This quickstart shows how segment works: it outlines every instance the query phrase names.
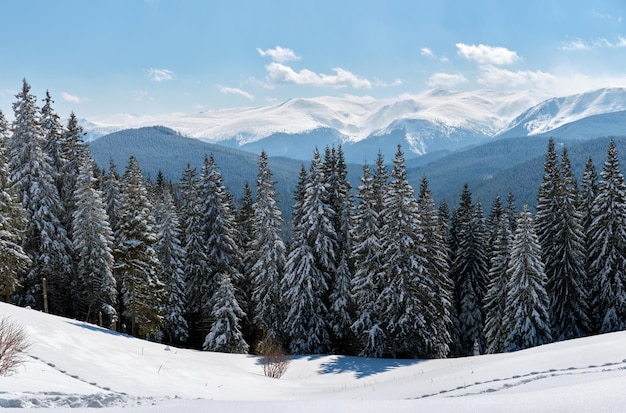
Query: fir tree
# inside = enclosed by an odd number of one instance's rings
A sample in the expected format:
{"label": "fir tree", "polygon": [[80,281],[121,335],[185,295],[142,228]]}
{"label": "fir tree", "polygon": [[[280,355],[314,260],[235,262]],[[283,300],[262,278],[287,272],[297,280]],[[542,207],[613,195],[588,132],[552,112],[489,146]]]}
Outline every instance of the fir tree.
{"label": "fir tree", "polygon": [[604,164],[598,188],[598,195],[592,204],[592,214],[594,218],[589,229],[589,236],[591,243],[589,252],[591,277],[593,286],[591,302],[595,332],[602,333],[624,330],[626,325],[626,188],[623,175],[620,171],[615,143],[611,141],[608,148],[607,159]]}
{"label": "fir tree", "polygon": [[[217,288],[218,274],[228,277],[233,285],[238,305],[247,305],[241,290],[243,277],[240,271],[242,264],[241,252],[237,244],[238,236],[235,219],[235,214],[229,193],[223,183],[222,177],[218,170],[212,155],[205,160],[199,185],[201,221],[200,230],[203,236],[208,272],[206,276],[207,290],[214,292]],[[212,309],[214,304],[212,295],[207,302],[203,303],[204,308]]]}
{"label": "fir tree", "polygon": [[21,246],[22,238],[27,225],[25,212],[9,179],[8,161],[6,154],[6,144],[8,137],[8,125],[2,111],[0,111],[0,296],[6,302],[10,302],[10,298],[19,285],[19,277],[26,273],[32,262]]}
{"label": "fir tree", "polygon": [[169,342],[176,343],[185,343],[189,334],[189,329],[187,321],[184,317],[186,310],[186,284],[184,270],[185,251],[181,243],[181,233],[178,214],[170,191],[162,182],[157,181],[157,201],[155,216],[158,228],[158,241],[156,245],[157,256],[161,265],[160,279],[165,283],[167,292],[167,300],[165,310],[163,330]]}
{"label": "fir tree", "polygon": [[245,315],[239,306],[235,296],[234,288],[230,280],[230,276],[221,273],[217,275],[217,288],[214,299],[214,303],[211,314],[215,320],[204,342],[203,349],[209,351],[232,353],[247,353],[249,348],[248,344],[245,341],[241,332],[239,322]]}
{"label": "fir tree", "polygon": [[161,265],[156,254],[157,232],[152,208],[138,163],[132,154],[122,180],[121,194],[122,202],[116,238],[117,244],[115,248],[116,269],[122,282],[124,306],[124,318],[131,323],[130,328],[131,333],[140,336],[156,337],[163,321],[166,298],[166,287],[159,277]]}
{"label": "fir tree", "polygon": [[511,250],[511,256],[507,273],[509,280],[507,287],[507,304],[502,326],[506,326],[506,337],[504,341],[504,351],[509,352],[546,344],[552,341],[550,330],[549,309],[549,299],[545,289],[546,283],[546,277],[541,259],[540,246],[534,230],[533,217],[526,206],[518,219],[517,229]]}
{"label": "fir tree", "polygon": [[327,188],[323,179],[323,165],[318,151],[316,149],[311,165],[309,175],[301,174],[295,197],[294,214],[294,238],[292,242],[292,248],[287,260],[284,282],[285,300],[291,306],[284,322],[290,342],[290,351],[295,354],[327,352],[330,345],[330,340],[327,322],[328,309],[326,305],[329,278],[334,270],[336,243],[333,222],[333,212],[327,203],[328,197]]}
{"label": "fir tree", "polygon": [[184,269],[186,280],[186,294],[190,324],[189,328],[195,342],[199,341],[198,346],[202,344],[208,330],[205,325],[211,308],[207,306],[210,302],[212,291],[208,287],[208,280],[209,270],[203,234],[200,230],[202,223],[201,201],[198,189],[198,184],[195,171],[188,164],[181,177],[180,188],[182,202],[181,209],[183,220],[182,228],[185,252]]}
{"label": "fir tree", "polygon": [[481,353],[485,351],[484,330],[484,319],[483,302],[487,287],[488,266],[484,243],[485,237],[484,219],[481,209],[473,205],[470,192],[466,184],[461,197],[461,203],[457,211],[458,229],[456,233],[457,249],[454,255],[451,273],[451,277],[455,285],[455,298],[458,321],[459,347],[460,355],[473,355],[474,342],[478,342]]}
{"label": "fir tree", "polygon": [[498,353],[503,351],[505,337],[503,332],[507,329],[503,322],[506,306],[508,277],[507,272],[509,264],[513,236],[507,214],[501,214],[491,222],[496,234],[492,246],[492,251],[488,276],[488,289],[484,300],[485,322],[485,335],[487,350],[488,353]]}
{"label": "fir tree", "polygon": [[276,183],[269,168],[267,155],[263,150],[258,161],[258,173],[256,181],[256,201],[253,209],[254,213],[253,220],[255,230],[248,245],[247,260],[250,264],[250,278],[252,286],[252,301],[254,305],[254,321],[264,338],[282,345],[282,330],[281,326],[285,312],[281,295],[281,284],[284,274],[286,262],[286,249],[280,235],[283,224],[282,216],[276,199],[278,195],[274,187]]}
{"label": "fir tree", "polygon": [[22,91],[16,95],[17,100],[13,105],[15,117],[13,125],[13,133],[8,146],[11,171],[10,179],[18,192],[26,211],[29,224],[26,235],[24,249],[33,262],[27,276],[21,281],[22,289],[18,303],[24,305],[32,305],[43,309],[41,282],[45,278],[48,284],[48,299],[50,311],[56,314],[67,315],[71,306],[69,284],[72,271],[72,246],[66,230],[61,221],[64,211],[55,182],[56,173],[50,157],[46,151],[46,140],[41,124],[40,111],[35,102],[36,98],[30,92],[30,86],[24,79]]}
{"label": "fir tree", "polygon": [[449,353],[451,338],[450,332],[452,328],[451,310],[453,298],[453,284],[449,277],[449,270],[448,253],[445,235],[446,227],[442,226],[426,177],[423,177],[420,188],[419,204],[424,246],[426,250],[428,272],[429,276],[424,286],[428,286],[430,296],[427,302],[429,318],[426,318],[427,327],[432,329],[432,336],[429,342],[430,346],[423,354],[435,357],[444,357]]}
{"label": "fir tree", "polygon": [[239,269],[242,275],[241,290],[245,305],[242,309],[246,314],[246,318],[242,322],[242,329],[248,342],[256,341],[254,323],[249,317],[253,315],[254,305],[252,301],[253,289],[253,281],[251,277],[251,268],[253,264],[250,259],[249,247],[254,235],[256,228],[254,218],[254,203],[250,186],[247,181],[244,184],[244,194],[240,202],[240,206],[237,212],[236,220],[237,232],[238,235],[237,244],[241,254],[241,268]]}
{"label": "fir tree", "polygon": [[76,207],[73,214],[73,243],[77,258],[76,273],[72,285],[74,296],[75,313],[80,319],[94,323],[98,321],[98,313],[102,312],[104,325],[108,328],[117,318],[116,306],[117,294],[116,280],[113,275],[113,234],[109,224],[102,193],[94,187],[93,163],[89,157],[84,162],[81,168],[76,190],[74,195],[75,199],[74,203]]}
{"label": "fir tree", "polygon": [[385,224],[383,228],[384,272],[384,289],[379,298],[379,306],[383,309],[382,318],[388,340],[390,356],[425,357],[432,356],[433,342],[439,339],[440,331],[433,335],[434,324],[429,324],[433,315],[428,306],[433,293],[432,286],[432,277],[429,271],[418,202],[415,198],[413,190],[406,179],[406,170],[402,151],[399,146],[395,156],[391,182],[387,187],[383,215]]}
{"label": "fir tree", "polygon": [[333,223],[337,246],[335,253],[334,273],[330,280],[329,285],[328,324],[335,347],[341,352],[349,351],[348,346],[351,341],[350,336],[351,316],[348,310],[351,306],[350,293],[353,270],[350,259],[352,248],[351,230],[353,225],[352,216],[354,205],[350,191],[351,187],[347,179],[347,168],[341,146],[337,149],[327,149],[324,161],[324,180],[328,188],[328,203],[333,211],[334,218]]}
{"label": "fir tree", "polygon": [[356,317],[351,328],[360,344],[360,355],[367,357],[383,357],[386,348],[385,335],[382,327],[381,314],[382,309],[378,307],[378,299],[384,287],[383,283],[384,277],[383,269],[382,236],[379,217],[381,212],[378,208],[378,202],[374,185],[374,180],[369,166],[365,164],[358,192],[359,201],[354,220],[354,225],[352,232],[354,247],[352,255],[355,264],[355,273],[352,282],[352,300],[356,308]]}
{"label": "fir tree", "polygon": [[547,289],[550,300],[550,318],[552,329],[552,337],[557,341],[581,337],[587,334],[589,330],[586,283],[586,260],[585,235],[582,223],[583,218],[578,208],[579,202],[578,190],[576,180],[571,171],[571,165],[565,148],[562,155],[560,175],[561,179],[557,192],[559,210],[557,216],[557,221],[553,224],[558,230],[551,242],[551,256],[545,254],[544,263],[546,269]]}

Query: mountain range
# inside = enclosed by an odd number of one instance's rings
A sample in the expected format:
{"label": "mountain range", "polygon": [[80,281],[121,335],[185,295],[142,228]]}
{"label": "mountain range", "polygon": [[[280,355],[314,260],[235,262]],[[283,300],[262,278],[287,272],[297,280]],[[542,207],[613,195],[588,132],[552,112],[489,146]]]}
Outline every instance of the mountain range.
{"label": "mountain range", "polygon": [[[315,147],[321,150],[328,145],[342,145],[348,165],[350,183],[356,188],[365,162],[372,164],[379,150],[390,164],[399,143],[405,154],[408,180],[417,189],[423,176],[428,178],[435,201],[455,204],[465,182],[470,188],[486,210],[496,195],[506,197],[511,190],[520,205],[535,205],[548,138],[554,138],[559,148],[569,148],[574,171],[580,178],[585,160],[591,155],[599,169],[605,159],[608,137],[614,137],[621,155],[626,152],[626,126],[626,89],[612,88],[567,97],[546,99],[525,109],[521,109],[532,101],[530,93],[509,94],[497,92],[455,93],[438,90],[425,93],[418,99],[404,99],[384,103],[370,99],[349,97],[343,98],[294,99],[276,106],[218,111],[151,119],[125,116],[106,124],[83,121],[93,157],[102,168],[107,168],[111,159],[123,170],[130,154],[134,154],[146,175],[154,178],[160,169],[168,179],[177,182],[188,164],[199,171],[206,155],[213,154],[223,174],[225,183],[237,199],[242,196],[245,181],[252,186],[256,177],[258,153],[264,148],[270,156],[269,164],[276,181],[283,211],[289,213],[300,167],[310,161]],[[353,119],[351,129],[346,119]],[[212,133],[213,138],[201,136]]]}
{"label": "mountain range", "polygon": [[156,117],[125,115],[81,120],[88,140],[93,140],[110,133],[132,128],[155,126],[165,126],[183,135],[206,142],[257,153],[262,149],[274,156],[284,156],[300,160],[309,160],[315,147],[322,148],[328,145],[342,145],[348,162],[362,163],[366,161],[373,162],[379,149],[388,160],[394,155],[398,143],[402,146],[408,160],[426,155],[438,157],[446,153],[500,138],[542,135],[546,136],[558,132],[564,137],[573,135],[570,126],[577,122],[575,139],[588,139],[593,137],[619,134],[626,117],[626,88],[604,88],[576,95],[561,97],[549,97],[537,91],[509,92],[486,90],[467,92],[453,92],[437,89],[413,96],[406,95],[393,99],[378,99],[352,96],[294,99],[275,105],[214,110],[188,114],[174,114]]}

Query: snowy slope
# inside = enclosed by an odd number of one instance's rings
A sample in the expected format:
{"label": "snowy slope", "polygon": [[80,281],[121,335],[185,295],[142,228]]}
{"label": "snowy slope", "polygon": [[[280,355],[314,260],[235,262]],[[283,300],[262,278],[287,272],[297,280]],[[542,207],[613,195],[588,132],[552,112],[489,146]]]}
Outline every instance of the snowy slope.
{"label": "snowy slope", "polygon": [[220,354],[172,348],[110,332],[91,325],[1,303],[0,312],[26,328],[32,344],[25,363],[16,375],[0,378],[0,407],[77,407],[79,411],[87,407],[106,407],[115,412],[219,411],[227,413],[243,411],[276,412],[377,412],[386,411],[409,412],[419,411],[444,412],[470,411],[493,412],[623,411],[626,401],[626,346],[626,333],[617,333],[549,345],[516,353],[441,360],[382,360],[335,356],[304,356],[294,358],[286,375],[280,380],[263,377],[258,358],[252,356]]}
{"label": "snowy slope", "polygon": [[549,99],[529,109],[513,120],[503,133],[507,136],[522,136],[544,134],[566,125],[592,116],[618,112],[626,110],[626,89],[620,88],[605,88],[581,94]]}

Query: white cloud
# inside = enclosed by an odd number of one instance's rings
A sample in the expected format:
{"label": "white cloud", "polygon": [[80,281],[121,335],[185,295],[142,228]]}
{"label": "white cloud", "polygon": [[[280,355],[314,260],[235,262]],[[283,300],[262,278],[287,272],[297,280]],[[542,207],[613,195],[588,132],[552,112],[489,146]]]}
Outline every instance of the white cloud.
{"label": "white cloud", "polygon": [[593,39],[589,41],[585,41],[581,39],[576,39],[562,44],[561,49],[565,51],[575,51],[588,50],[602,48],[619,48],[626,47],[626,38],[617,35],[617,39],[613,41],[605,38]]}
{"label": "white cloud", "polygon": [[237,88],[227,87],[219,85],[217,85],[221,93],[239,95],[244,97],[251,101],[254,100],[254,96],[247,92],[241,89]]}
{"label": "white cloud", "polygon": [[147,71],[151,80],[157,82],[161,82],[169,80],[172,80],[174,75],[173,72],[167,69],[156,69],[152,68]]}
{"label": "white cloud", "polygon": [[62,92],[61,96],[63,100],[67,101],[65,102],[76,103],[81,103],[87,101],[87,100],[74,95],[72,95],[66,92]]}
{"label": "white cloud", "polygon": [[469,60],[474,60],[480,64],[493,65],[504,65],[511,64],[521,59],[520,58],[515,51],[512,51],[504,47],[497,47],[480,44],[478,45],[469,45],[462,43],[457,43],[457,54]]}
{"label": "white cloud", "polygon": [[427,84],[431,87],[441,87],[450,88],[469,82],[464,75],[460,73],[448,74],[450,73],[435,73],[428,79]]}
{"label": "white cloud", "polygon": [[372,82],[365,78],[356,75],[342,68],[333,68],[334,74],[319,74],[307,69],[296,71],[290,67],[276,62],[266,65],[266,70],[268,74],[268,78],[271,82],[276,83],[304,85],[319,87],[344,88],[349,87],[357,89],[368,89],[372,88]]}
{"label": "white cloud", "polygon": [[423,57],[424,56],[431,58],[434,58],[435,56],[431,49],[426,47],[424,47],[420,49],[420,53]]}
{"label": "white cloud", "polygon": [[492,65],[488,65],[481,68],[480,76],[477,82],[487,87],[515,89],[522,88],[531,88],[543,90],[548,89],[557,81],[556,76],[548,72],[524,70],[514,71],[499,68]]}
{"label": "white cloud", "polygon": [[263,57],[267,56],[271,58],[275,62],[283,63],[289,61],[299,60],[302,58],[296,55],[295,52],[288,48],[283,48],[279,46],[274,47],[276,48],[262,50],[264,49],[257,48],[257,52]]}

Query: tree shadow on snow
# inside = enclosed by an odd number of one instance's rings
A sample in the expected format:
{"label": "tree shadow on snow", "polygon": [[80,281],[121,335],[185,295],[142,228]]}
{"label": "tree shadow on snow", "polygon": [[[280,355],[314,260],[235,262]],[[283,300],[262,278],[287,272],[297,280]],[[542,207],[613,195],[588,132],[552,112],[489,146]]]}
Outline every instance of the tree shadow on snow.
{"label": "tree shadow on snow", "polygon": [[92,331],[102,333],[113,335],[119,337],[132,338],[131,336],[126,334],[111,330],[92,324],[80,322],[72,322],[68,321],[67,323],[72,325]]}
{"label": "tree shadow on snow", "polygon": [[397,368],[411,366],[421,363],[424,360],[414,359],[395,359],[373,358],[367,358],[348,356],[337,356],[332,359],[321,364],[320,374],[329,374],[354,373],[358,379],[381,373],[387,372]]}

